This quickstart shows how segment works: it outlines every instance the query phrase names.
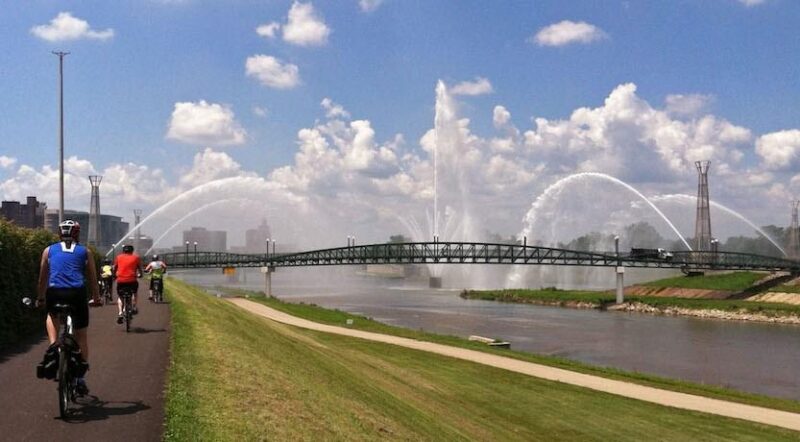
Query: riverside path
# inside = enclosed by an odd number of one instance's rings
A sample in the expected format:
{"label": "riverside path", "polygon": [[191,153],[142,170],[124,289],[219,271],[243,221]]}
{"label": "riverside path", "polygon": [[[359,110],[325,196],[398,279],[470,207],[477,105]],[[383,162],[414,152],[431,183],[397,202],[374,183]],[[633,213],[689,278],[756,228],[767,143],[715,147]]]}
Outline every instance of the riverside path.
{"label": "riverside path", "polygon": [[115,304],[90,309],[89,341],[90,345],[90,370],[86,377],[90,390],[90,395],[71,405],[73,412],[70,418],[63,420],[59,419],[56,382],[36,378],[35,369],[47,347],[47,340],[43,333],[28,342],[0,353],[0,430],[0,440],[39,441],[161,440],[163,436],[164,408],[164,389],[169,356],[170,313],[168,304],[152,304],[147,301],[146,284],[141,284],[139,294],[139,314],[134,317],[130,334],[115,322],[117,309]]}
{"label": "riverside path", "polygon": [[302,328],[348,336],[420,350],[500,368],[527,375],[582,387],[666,406],[730,417],[800,431],[800,414],[737,403],[660,389],[566,370],[477,351],[406,338],[322,324],[289,315],[255,302],[240,298],[228,298],[229,301],[246,310],[271,320]]}

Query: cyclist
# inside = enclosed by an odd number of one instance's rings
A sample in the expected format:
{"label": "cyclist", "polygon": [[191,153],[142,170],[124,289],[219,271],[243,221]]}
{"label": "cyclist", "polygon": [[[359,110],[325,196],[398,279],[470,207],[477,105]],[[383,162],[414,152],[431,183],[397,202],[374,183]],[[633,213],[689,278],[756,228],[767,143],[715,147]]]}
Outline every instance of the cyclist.
{"label": "cyclist", "polygon": [[[80,226],[78,222],[71,220],[65,220],[59,224],[59,233],[60,241],[45,248],[41,256],[38,288],[37,305],[44,304],[47,309],[46,328],[50,344],[55,343],[60,325],[58,317],[52,309],[55,304],[67,304],[71,306],[74,335],[83,355],[84,361],[88,363],[89,351],[87,332],[89,321],[89,314],[87,300],[87,286],[91,293],[93,304],[100,304],[96,271],[92,251],[79,244]],[[77,378],[77,393],[83,395],[88,394],[88,388],[84,378]]]}
{"label": "cyclist", "polygon": [[150,280],[149,299],[153,300],[156,281],[160,281],[162,293],[164,288],[163,283],[163,276],[167,271],[167,266],[164,262],[160,260],[158,254],[152,256],[152,261],[145,267],[144,272],[151,274]]}
{"label": "cyclist", "polygon": [[101,270],[100,277],[104,284],[104,288],[110,294],[112,289],[113,269],[111,260],[105,258],[100,270]]}
{"label": "cyclist", "polygon": [[137,278],[142,275],[141,261],[138,255],[134,254],[134,246],[127,244],[123,246],[122,253],[115,258],[113,269],[117,282],[118,304],[118,311],[117,324],[123,323],[123,301],[120,295],[124,290],[129,288],[133,292],[132,301],[133,310],[131,314],[137,314],[137,299],[138,283]]}

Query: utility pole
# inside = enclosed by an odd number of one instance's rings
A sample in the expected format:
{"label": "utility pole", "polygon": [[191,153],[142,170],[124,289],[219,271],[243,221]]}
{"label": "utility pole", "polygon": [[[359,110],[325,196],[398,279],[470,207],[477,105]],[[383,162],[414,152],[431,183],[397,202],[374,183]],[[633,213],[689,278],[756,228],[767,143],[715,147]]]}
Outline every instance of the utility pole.
{"label": "utility pole", "polygon": [[64,134],[63,89],[63,61],[65,56],[70,52],[56,51],[51,52],[59,57],[59,72],[60,98],[59,115],[60,113],[59,148],[59,225],[64,219]]}

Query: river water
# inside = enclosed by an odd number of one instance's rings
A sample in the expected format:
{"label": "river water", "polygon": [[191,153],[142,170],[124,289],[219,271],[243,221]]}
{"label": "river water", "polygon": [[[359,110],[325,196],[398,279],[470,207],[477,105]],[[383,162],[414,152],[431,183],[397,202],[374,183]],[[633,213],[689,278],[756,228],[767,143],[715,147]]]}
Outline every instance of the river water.
{"label": "river water", "polygon": [[[310,269],[280,269],[273,277],[273,294],[286,301],[310,303],[364,315],[388,324],[463,337],[479,335],[510,341],[513,349],[562,357],[596,365],[612,367],[779,397],[800,400],[800,326],[750,323],[679,317],[666,317],[635,313],[609,312],[460,299],[458,290],[431,290],[418,281],[379,278],[358,274],[351,269]],[[233,282],[218,273],[185,272],[179,276],[191,283],[209,287],[223,285],[263,291],[263,276],[254,268],[240,274],[239,282]]]}

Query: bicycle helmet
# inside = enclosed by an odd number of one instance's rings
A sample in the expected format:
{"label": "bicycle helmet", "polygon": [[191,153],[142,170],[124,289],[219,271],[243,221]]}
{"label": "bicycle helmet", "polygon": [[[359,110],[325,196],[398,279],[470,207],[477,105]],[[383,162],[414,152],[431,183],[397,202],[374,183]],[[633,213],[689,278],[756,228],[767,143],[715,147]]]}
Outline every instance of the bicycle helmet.
{"label": "bicycle helmet", "polygon": [[152,256],[152,260],[154,261],[158,261],[159,259],[159,255],[155,254]]}
{"label": "bicycle helmet", "polygon": [[71,220],[63,220],[59,225],[59,233],[60,239],[65,240],[69,239],[77,242],[79,238],[80,232],[80,225],[77,221]]}
{"label": "bicycle helmet", "polygon": [[134,249],[133,245],[127,244],[125,245],[124,245],[122,249],[123,253],[133,253]]}

